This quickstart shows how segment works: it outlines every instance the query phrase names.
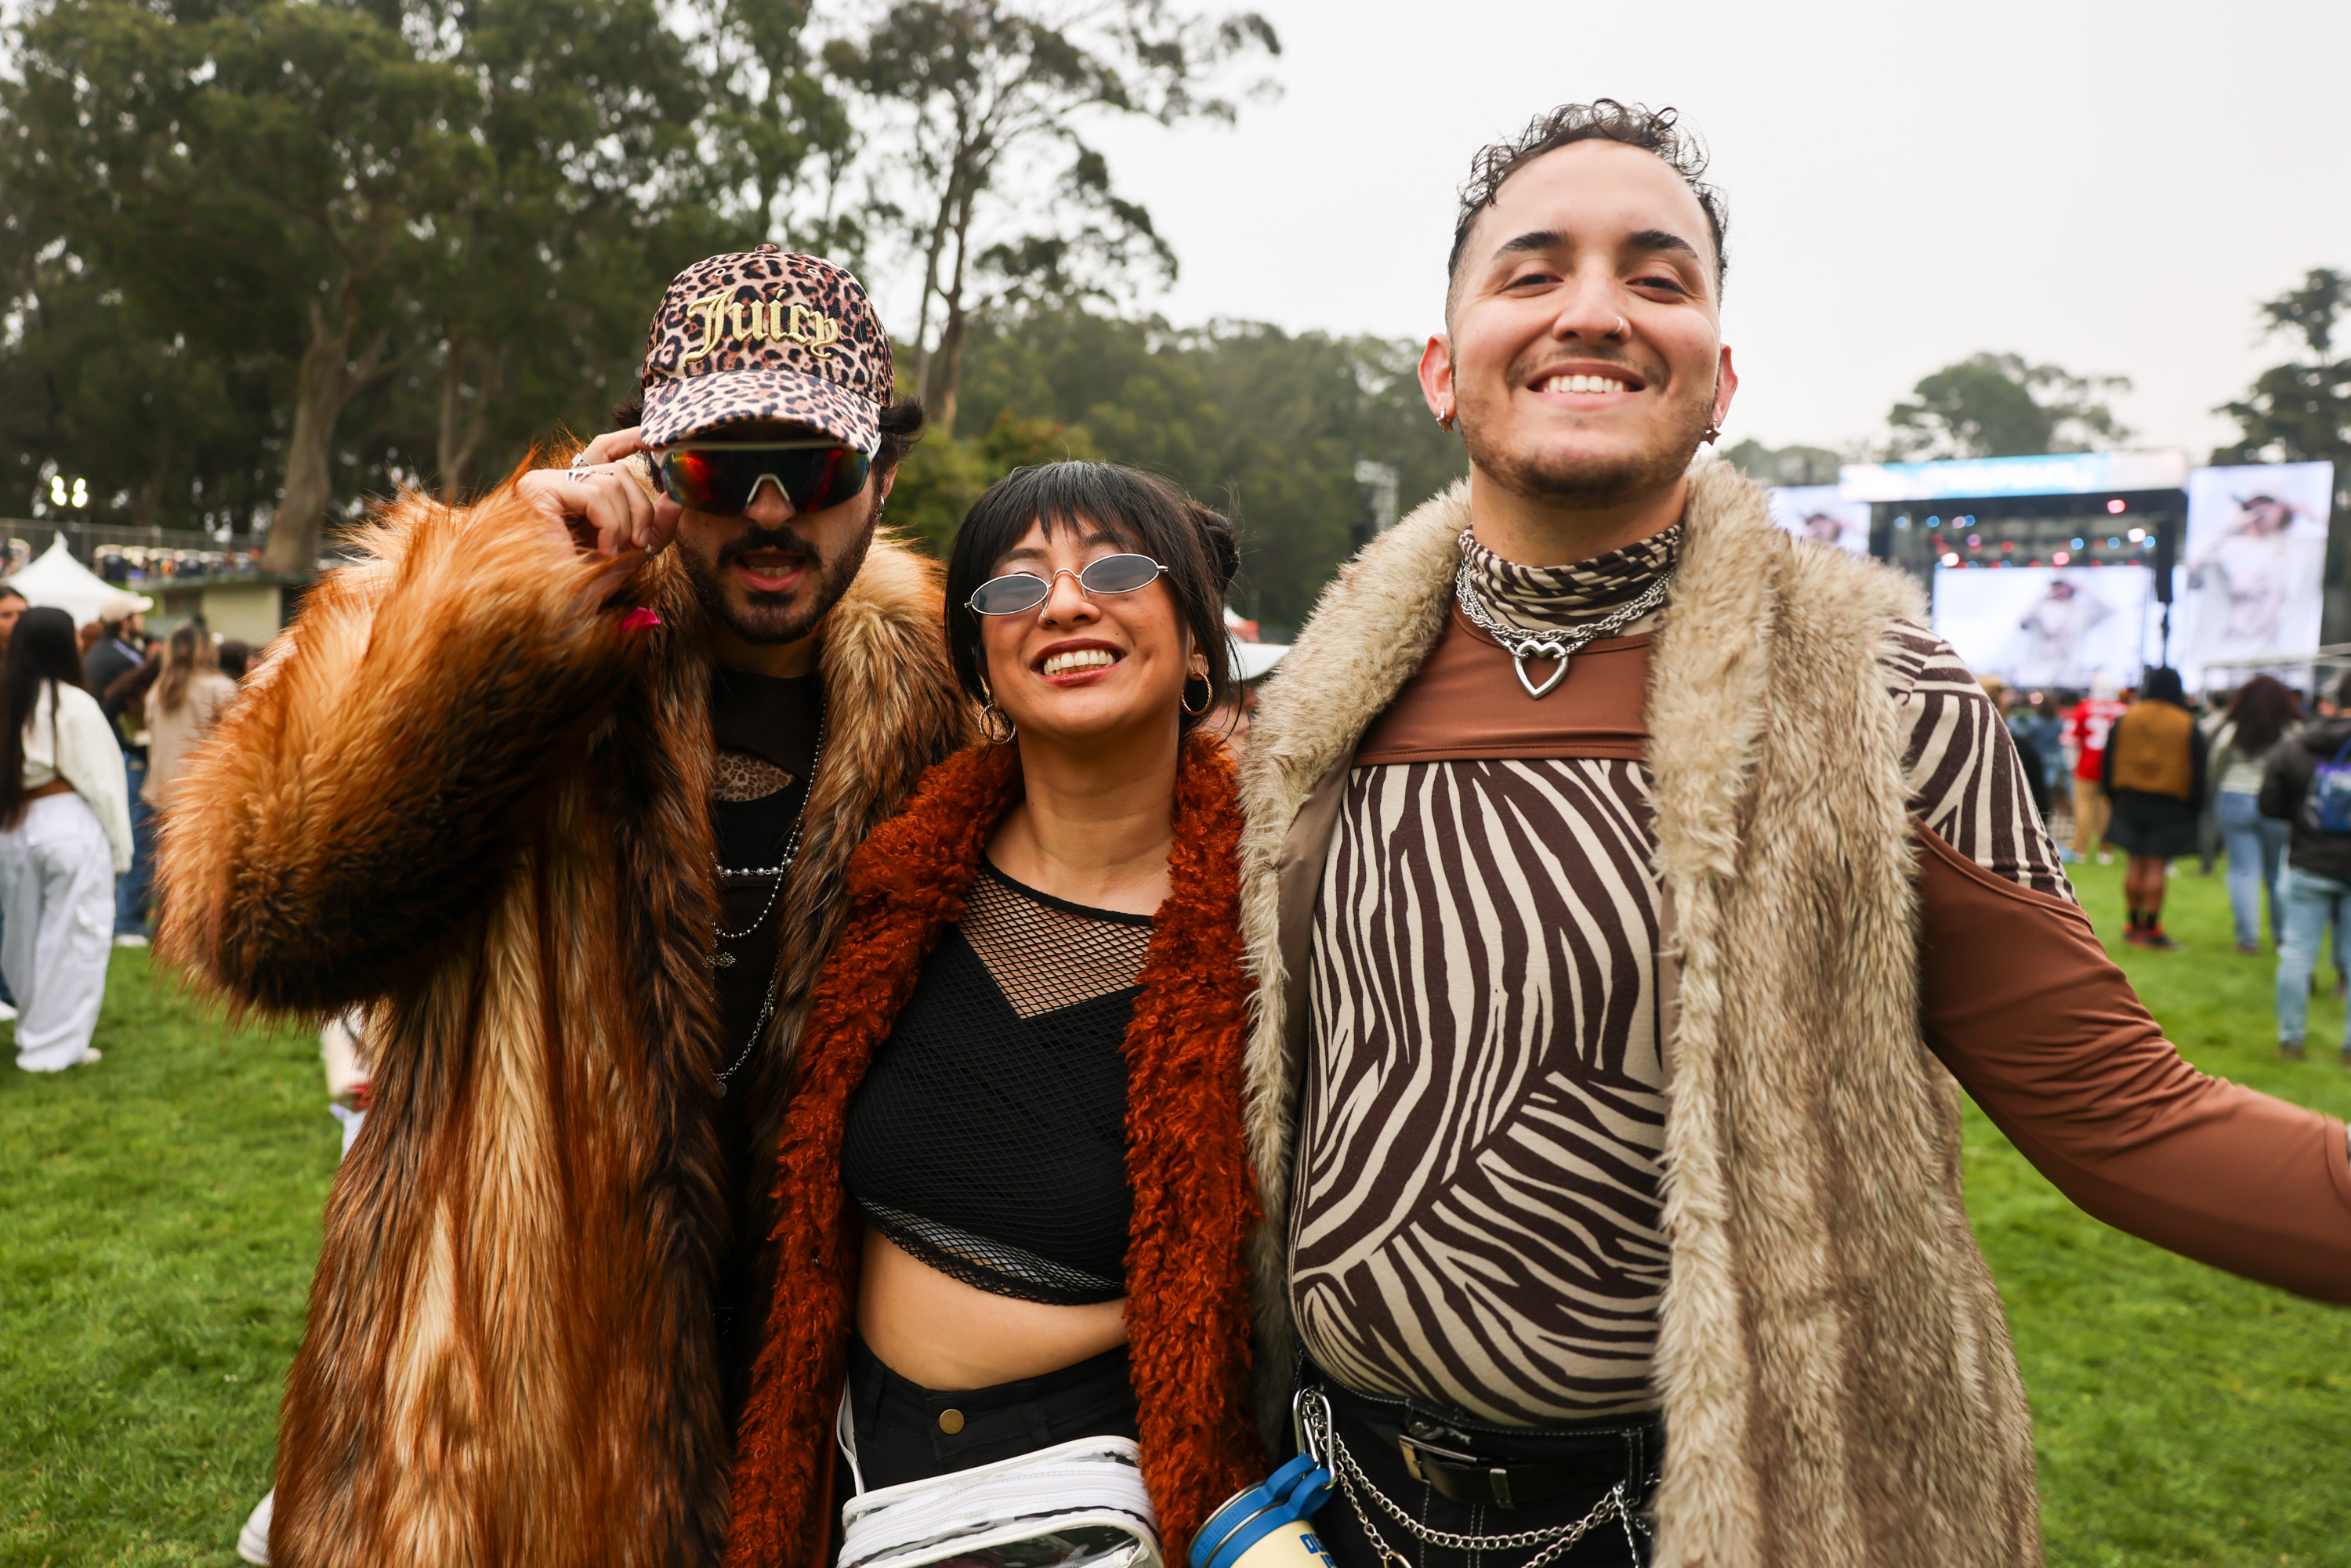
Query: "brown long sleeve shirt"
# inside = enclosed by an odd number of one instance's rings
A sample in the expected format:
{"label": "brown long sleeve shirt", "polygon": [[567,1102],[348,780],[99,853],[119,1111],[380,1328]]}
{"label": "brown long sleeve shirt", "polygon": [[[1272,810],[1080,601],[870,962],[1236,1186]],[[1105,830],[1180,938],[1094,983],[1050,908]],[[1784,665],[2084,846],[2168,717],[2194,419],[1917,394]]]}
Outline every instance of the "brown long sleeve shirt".
{"label": "brown long sleeve shirt", "polygon": [[[1671,1259],[1661,1221],[1664,1086],[1655,979],[1660,915],[1644,754],[1648,634],[1592,643],[1547,698],[1526,696],[1503,650],[1458,616],[1422,671],[1362,737],[1316,904],[1306,1111],[1293,1220],[1292,1294],[1306,1347],[1334,1376],[1365,1392],[1416,1396],[1507,1423],[1542,1424],[1649,1405],[1656,1325]],[[1910,736],[1906,765],[1920,849],[1922,1028],[1928,1045],[2039,1170],[2091,1214],[2184,1254],[2306,1294],[2351,1301],[2351,1158],[2341,1123],[2200,1073],[2181,1061],[2095,938],[2032,804],[2005,726],[1947,644],[1917,627],[1892,640],[1883,663]],[[1638,592],[1677,545],[1672,530],[1610,558],[1542,572],[1470,552],[1486,600],[1521,625],[1589,619]]]}

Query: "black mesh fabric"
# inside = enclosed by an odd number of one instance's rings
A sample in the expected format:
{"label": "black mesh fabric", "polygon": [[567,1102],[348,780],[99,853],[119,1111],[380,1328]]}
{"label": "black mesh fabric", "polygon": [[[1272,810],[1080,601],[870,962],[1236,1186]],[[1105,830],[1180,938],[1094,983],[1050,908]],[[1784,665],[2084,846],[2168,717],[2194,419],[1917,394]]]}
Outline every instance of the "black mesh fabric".
{"label": "black mesh fabric", "polygon": [[871,1224],[906,1251],[955,1278],[995,1294],[1061,1305],[1115,1301],[1124,1295],[1123,1261],[1133,1201],[1125,1167],[1126,1075],[1123,1047],[1151,933],[1150,918],[1076,906],[1022,886],[984,862],[969,894],[964,920],[944,935],[890,1035],[878,1049],[850,1109],[843,1150],[843,1179]]}

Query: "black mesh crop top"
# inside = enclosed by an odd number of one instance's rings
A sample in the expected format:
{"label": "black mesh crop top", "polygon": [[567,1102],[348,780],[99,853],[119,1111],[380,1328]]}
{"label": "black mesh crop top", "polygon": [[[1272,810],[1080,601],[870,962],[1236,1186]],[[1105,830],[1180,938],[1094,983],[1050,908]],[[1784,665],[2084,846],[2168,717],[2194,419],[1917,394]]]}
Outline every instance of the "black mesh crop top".
{"label": "black mesh crop top", "polygon": [[1126,1071],[1123,1047],[1153,925],[1149,918],[1071,905],[1017,883],[983,861],[959,924],[945,932],[888,1038],[879,1045],[850,1108],[842,1155],[843,1182],[871,1224],[904,1249],[953,1277],[995,1294],[1061,1305],[1120,1300],[1133,1198],[1125,1166]]}

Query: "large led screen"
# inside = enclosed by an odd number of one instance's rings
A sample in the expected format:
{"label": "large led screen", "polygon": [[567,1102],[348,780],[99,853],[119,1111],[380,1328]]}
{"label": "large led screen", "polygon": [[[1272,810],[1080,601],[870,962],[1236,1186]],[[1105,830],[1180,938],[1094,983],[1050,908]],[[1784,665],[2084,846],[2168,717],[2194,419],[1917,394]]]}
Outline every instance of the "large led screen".
{"label": "large led screen", "polygon": [[1839,486],[1775,487],[1769,492],[1771,516],[1780,528],[1802,538],[1859,554],[1866,554],[1869,547],[1870,507],[1867,502],[1841,499]]}
{"label": "large led screen", "polygon": [[2324,573],[2332,487],[2331,463],[2202,467],[2190,473],[2185,543],[2179,556],[2173,643],[2176,662],[2199,684],[2231,685],[2273,657],[2284,664],[2309,654],[2319,644]]}
{"label": "large led screen", "polygon": [[1933,611],[1935,629],[1978,674],[1993,674],[2022,688],[2086,690],[2096,674],[2110,674],[2120,685],[2134,685],[2153,650],[2147,630],[2155,574],[2144,567],[1938,569],[1934,577]]}

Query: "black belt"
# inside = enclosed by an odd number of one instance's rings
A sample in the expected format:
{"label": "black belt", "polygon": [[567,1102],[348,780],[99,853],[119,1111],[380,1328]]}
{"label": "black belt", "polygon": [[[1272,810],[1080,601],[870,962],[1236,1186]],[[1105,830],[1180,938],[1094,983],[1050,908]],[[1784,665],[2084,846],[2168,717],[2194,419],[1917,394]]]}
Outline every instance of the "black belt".
{"label": "black belt", "polygon": [[1505,1508],[1540,1503],[1562,1493],[1581,1471],[1572,1472],[1564,1466],[1535,1462],[1495,1463],[1468,1451],[1444,1446],[1401,1430],[1381,1433],[1397,1445],[1408,1473],[1449,1500],[1468,1504],[1490,1504]]}
{"label": "black belt", "polygon": [[1658,1469],[1663,1451],[1663,1423],[1654,1413],[1606,1418],[1563,1427],[1522,1429],[1489,1426],[1455,1412],[1437,1410],[1415,1401],[1364,1396],[1323,1381],[1322,1391],[1337,1415],[1350,1416],[1398,1450],[1407,1473],[1451,1502],[1510,1509],[1539,1505],[1573,1490],[1591,1488],[1595,1465],[1621,1468],[1635,1500],[1645,1493]]}

